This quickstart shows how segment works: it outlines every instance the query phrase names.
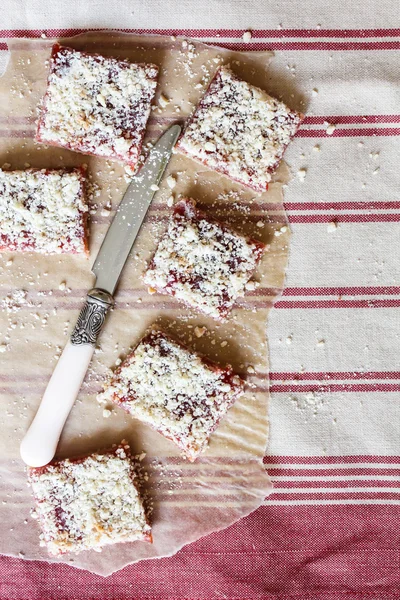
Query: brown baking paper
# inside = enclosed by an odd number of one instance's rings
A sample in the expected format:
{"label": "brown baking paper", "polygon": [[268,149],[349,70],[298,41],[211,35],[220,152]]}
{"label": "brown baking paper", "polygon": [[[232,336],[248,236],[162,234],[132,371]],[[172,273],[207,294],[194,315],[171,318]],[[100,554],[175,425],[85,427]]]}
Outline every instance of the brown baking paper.
{"label": "brown baking paper", "polygon": [[[163,179],[124,271],[116,296],[116,307],[110,315],[83,386],[63,433],[57,455],[63,457],[86,454],[127,439],[136,454],[147,453],[142,461],[143,481],[148,505],[152,508],[153,545],[143,542],[120,544],[105,548],[101,553],[90,552],[49,559],[45,548],[39,547],[39,527],[29,516],[33,502],[18,447],[36,411],[60,353],[75,322],[88,289],[94,285],[90,267],[129,181],[121,164],[37,144],[33,141],[37,106],[45,90],[51,40],[20,40],[11,42],[8,69],[0,81],[0,166],[8,162],[11,168],[76,166],[85,163],[100,193],[93,200],[90,228],[90,259],[80,256],[51,256],[8,254],[1,255],[0,287],[3,310],[1,316],[1,403],[2,413],[0,443],[0,552],[7,555],[64,562],[105,576],[138,560],[172,555],[188,543],[231,524],[257,508],[272,488],[262,464],[268,438],[268,371],[266,329],[269,308],[283,286],[289,235],[282,203],[282,181],[287,179],[287,170],[282,166],[268,192],[258,196],[180,155],[173,155],[166,174],[174,174],[178,182],[172,196],[187,195],[198,200],[200,208],[270,245],[255,276],[261,286],[239,301],[228,322],[222,325],[189,310],[170,297],[148,294],[140,278],[171,213],[166,201],[172,193]],[[173,444],[115,407],[107,420],[95,397],[109,368],[135,344],[153,322],[178,336],[192,348],[222,364],[229,362],[247,381],[246,391],[213,434],[208,449],[194,465],[185,461]],[[180,39],[96,32],[60,41],[75,48],[133,60],[153,62],[161,66],[158,91],[170,100],[168,106],[152,111],[146,140],[155,140],[172,122],[183,121],[198,101],[219,64],[230,62],[234,71],[268,91],[268,53],[239,54]],[[199,339],[193,334],[195,325],[205,326],[208,332]]]}

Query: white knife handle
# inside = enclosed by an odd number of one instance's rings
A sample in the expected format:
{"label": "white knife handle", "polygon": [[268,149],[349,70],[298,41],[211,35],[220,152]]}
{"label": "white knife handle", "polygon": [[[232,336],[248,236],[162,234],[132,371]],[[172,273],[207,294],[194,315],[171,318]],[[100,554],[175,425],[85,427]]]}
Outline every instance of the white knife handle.
{"label": "white knife handle", "polygon": [[78,394],[94,352],[97,338],[102,328],[107,313],[113,302],[112,296],[101,290],[95,289],[90,291],[71,336],[65,347],[48,384],[37,413],[20,446],[20,454],[25,463],[33,467],[39,467],[47,464],[51,461],[55,454],[59,438],[72,407]]}
{"label": "white knife handle", "polygon": [[68,416],[77,396],[94,352],[95,347],[89,344],[78,346],[74,346],[69,339],[66,345],[48,384],[37,413],[28,431],[22,441],[20,448],[20,454],[25,463],[34,467],[39,467],[45,465],[51,461],[55,453],[59,438]]}

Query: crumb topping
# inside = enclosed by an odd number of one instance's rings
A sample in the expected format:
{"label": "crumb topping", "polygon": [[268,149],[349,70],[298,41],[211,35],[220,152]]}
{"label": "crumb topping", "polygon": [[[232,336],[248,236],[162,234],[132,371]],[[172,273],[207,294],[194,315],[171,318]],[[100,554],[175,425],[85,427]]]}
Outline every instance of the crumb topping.
{"label": "crumb topping", "polygon": [[182,151],[195,159],[243,184],[259,191],[264,191],[286,148],[301,122],[303,116],[291,110],[283,103],[273,98],[260,89],[238,79],[228,67],[221,67],[217,72],[206,93],[189,121],[182,137],[176,146]]}
{"label": "crumb topping", "polygon": [[7,250],[28,250],[46,254],[66,252],[79,253],[85,251],[86,240],[85,223],[88,209],[84,194],[84,178],[80,169],[70,171],[58,170],[39,170],[29,169],[25,171],[4,171],[0,169],[0,246]]}
{"label": "crumb topping", "polygon": [[62,460],[38,469],[29,469],[29,479],[37,504],[36,513],[43,531],[41,537],[50,554],[55,555],[70,552],[78,553],[83,550],[100,548],[106,544],[143,539],[150,536],[150,527],[147,523],[143,507],[134,483],[133,465],[126,447],[120,447],[114,452],[103,454],[94,454],[82,460]]}
{"label": "crumb topping", "polygon": [[239,234],[221,223],[208,219],[206,215],[196,209],[194,201],[186,199],[177,203],[167,230],[158,247],[150,265],[144,276],[144,282],[162,293],[168,293],[191,306],[219,320],[227,315],[238,296],[244,295],[246,285],[252,275],[264,249],[264,245]]}
{"label": "crumb topping", "polygon": [[239,377],[233,374],[230,367],[220,368],[204,361],[201,357],[159,332],[152,332],[143,339],[117,370],[102,394],[98,398],[101,403],[111,401],[120,405],[133,416],[146,423],[176,443],[190,460],[194,460],[207,444],[210,435],[230,406],[243,389],[243,384]]}
{"label": "crumb topping", "polygon": [[136,64],[105,57],[83,53],[69,48],[56,47],[53,53],[47,91],[41,116],[38,127],[38,141],[67,147],[82,152],[112,158],[117,158],[135,167],[139,157],[141,146],[157,83],[158,67],[151,64]]}

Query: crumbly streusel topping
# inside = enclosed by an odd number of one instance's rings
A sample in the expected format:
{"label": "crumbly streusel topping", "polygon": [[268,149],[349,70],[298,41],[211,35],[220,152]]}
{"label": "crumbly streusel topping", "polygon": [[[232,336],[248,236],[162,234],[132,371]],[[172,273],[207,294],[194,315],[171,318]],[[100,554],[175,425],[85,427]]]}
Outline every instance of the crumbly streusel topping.
{"label": "crumbly streusel topping", "polygon": [[224,173],[233,179],[258,191],[264,191],[288,144],[295,133],[302,119],[301,115],[291,110],[283,103],[273,98],[260,89],[238,79],[228,67],[221,67],[217,72],[207,91],[187,125],[183,136],[178,142],[178,149],[216,170]]}
{"label": "crumbly streusel topping", "polygon": [[231,404],[242,391],[242,383],[239,377],[234,375],[229,367],[224,369],[209,365],[199,356],[159,332],[153,332],[142,340],[133,352],[127,357],[98,398],[100,402],[113,401],[120,405],[133,416],[146,423],[176,443],[190,459],[194,460],[207,443],[210,435]]}
{"label": "crumbly streusel topping", "polygon": [[163,293],[168,293],[199,310],[217,319],[224,317],[232,307],[237,297],[244,294],[246,285],[253,273],[263,251],[263,245],[253,241],[214,220],[209,220],[206,215],[196,209],[194,201],[185,199],[177,204],[165,234],[160,243],[149,267],[144,276],[145,283]]}
{"label": "crumbly streusel topping", "polygon": [[150,526],[146,523],[145,513],[134,482],[133,464],[129,456],[129,447],[120,447],[114,452],[103,454],[94,454],[82,460],[63,460],[39,469],[29,469],[29,481],[37,503],[36,514],[42,528],[41,542],[47,546],[49,553],[55,555],[67,552],[78,552],[89,549],[98,549],[107,544],[125,541],[133,541],[141,539],[150,534]]}
{"label": "crumbly streusel topping", "polygon": [[2,248],[10,250],[29,250],[46,254],[68,252],[76,253],[85,251],[85,238],[84,215],[88,209],[84,194],[84,180],[81,170],[77,169],[71,171],[59,170],[47,170],[5,171],[0,169],[0,240]]}
{"label": "crumbly streusel topping", "polygon": [[69,147],[74,150],[111,158],[117,158],[134,166],[138,159],[145,130],[157,84],[158,67],[151,64],[136,64],[96,55],[91,55],[67,48],[61,47],[53,54],[47,90],[37,136],[39,141]]}

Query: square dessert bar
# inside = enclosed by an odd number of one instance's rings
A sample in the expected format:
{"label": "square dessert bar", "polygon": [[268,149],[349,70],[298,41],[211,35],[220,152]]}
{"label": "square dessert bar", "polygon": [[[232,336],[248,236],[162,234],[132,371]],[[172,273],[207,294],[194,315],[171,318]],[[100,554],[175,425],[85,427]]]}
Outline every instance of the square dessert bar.
{"label": "square dessert bar", "polygon": [[226,175],[232,179],[259,192],[266,191],[272,174],[276,169],[287,146],[295,134],[304,117],[299,113],[292,111],[283,103],[273,98],[258,88],[238,79],[225,65],[218,70],[209,87],[194,113],[187,123],[185,130],[177,144],[177,148],[184,154],[214,170]]}
{"label": "square dessert bar", "polygon": [[96,453],[81,459],[57,460],[41,468],[28,468],[28,479],[36,501],[36,508],[33,514],[38,520],[42,530],[41,544],[47,547],[49,554],[58,555],[69,552],[78,553],[84,550],[99,549],[106,545],[119,542],[152,541],[151,531],[135,483],[136,475],[134,465],[130,455],[129,447],[123,442],[119,447],[104,453]]}
{"label": "square dessert bar", "polygon": [[86,172],[84,168],[79,169],[41,170],[33,169],[13,171],[4,171],[0,169],[0,251],[19,251],[36,252],[44,254],[63,253],[88,253],[88,208],[85,197]]}
{"label": "square dessert bar", "polygon": [[136,64],[94,54],[88,54],[55,44],[52,51],[50,72],[37,129],[36,140],[43,143],[67,148],[79,152],[119,160],[135,169],[140,154],[146,126],[157,84],[158,67],[152,64]]}
{"label": "square dessert bar", "polygon": [[134,417],[147,424],[175,443],[192,463],[205,448],[211,435],[229,408],[243,391],[243,381],[233,373],[229,365],[223,368],[199,356],[159,331],[153,331],[142,339],[136,348],[117,369],[97,399],[102,402],[112,401],[124,409]]}
{"label": "square dessert bar", "polygon": [[173,215],[169,223],[166,233],[162,239],[144,276],[144,282],[159,292],[174,296],[188,305],[219,320],[224,320],[238,297],[245,293],[246,286],[263,254],[265,245],[240,234],[224,224],[212,219],[197,209],[193,200],[185,199],[176,204]]}

